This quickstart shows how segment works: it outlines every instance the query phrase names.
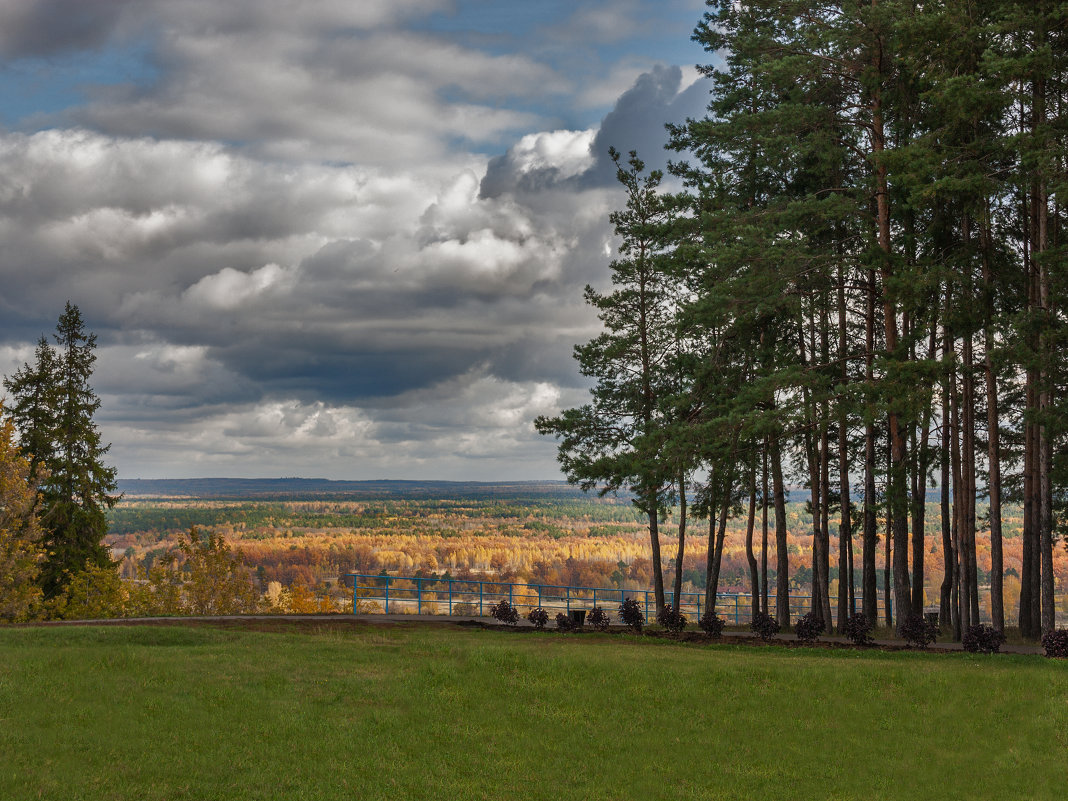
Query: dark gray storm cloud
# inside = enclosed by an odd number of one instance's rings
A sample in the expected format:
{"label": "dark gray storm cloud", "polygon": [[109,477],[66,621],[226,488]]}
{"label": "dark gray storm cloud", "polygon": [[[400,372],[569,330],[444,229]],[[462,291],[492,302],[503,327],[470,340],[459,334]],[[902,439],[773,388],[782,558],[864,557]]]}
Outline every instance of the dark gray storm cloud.
{"label": "dark gray storm cloud", "polygon": [[118,26],[123,12],[133,5],[136,0],[3,0],[0,4],[0,58],[42,57],[65,52],[98,48],[110,39]]}

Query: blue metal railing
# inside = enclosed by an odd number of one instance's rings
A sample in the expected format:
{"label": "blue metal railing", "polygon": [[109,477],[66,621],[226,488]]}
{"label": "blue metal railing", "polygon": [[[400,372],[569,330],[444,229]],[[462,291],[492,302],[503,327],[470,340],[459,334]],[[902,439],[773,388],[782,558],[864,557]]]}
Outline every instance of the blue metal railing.
{"label": "blue metal railing", "polygon": [[[642,601],[646,620],[650,621],[655,615],[654,594],[651,590],[548,585],[520,582],[488,581],[430,577],[415,577],[362,574],[346,574],[353,582],[353,611],[379,611],[383,613],[433,614],[468,616],[488,616],[491,608],[502,598],[520,609],[540,607],[569,613],[573,609],[590,609],[595,606],[604,606],[611,615],[627,597]],[[729,624],[740,625],[751,621],[752,594],[721,593],[717,595],[716,610]],[[682,612],[695,621],[700,619],[704,610],[704,592],[682,592],[679,599]],[[811,611],[811,595],[789,595],[790,620]],[[666,603],[674,605],[674,593],[665,592]],[[769,595],[769,610],[775,610],[775,596]],[[856,601],[858,610],[863,600],[858,595]]]}

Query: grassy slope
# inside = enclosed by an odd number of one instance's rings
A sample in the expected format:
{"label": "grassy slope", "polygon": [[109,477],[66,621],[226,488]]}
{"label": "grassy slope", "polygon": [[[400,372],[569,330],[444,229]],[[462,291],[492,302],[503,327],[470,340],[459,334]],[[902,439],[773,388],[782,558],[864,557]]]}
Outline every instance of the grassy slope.
{"label": "grassy slope", "polygon": [[1035,657],[946,655],[684,646],[617,635],[527,635],[411,625],[388,628],[368,625],[349,632],[275,633],[184,627],[149,627],[0,629],[0,798],[111,799],[461,799],[918,798],[1063,798],[1068,784],[1068,665]]}

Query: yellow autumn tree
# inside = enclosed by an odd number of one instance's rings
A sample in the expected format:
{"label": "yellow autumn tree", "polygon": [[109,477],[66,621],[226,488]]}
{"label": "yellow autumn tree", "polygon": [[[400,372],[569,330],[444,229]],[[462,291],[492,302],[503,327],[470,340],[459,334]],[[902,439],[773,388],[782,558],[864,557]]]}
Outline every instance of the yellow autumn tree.
{"label": "yellow autumn tree", "polygon": [[44,555],[40,543],[42,532],[37,519],[38,495],[28,459],[22,456],[14,440],[14,425],[5,417],[0,423],[0,621],[17,622],[34,616],[39,608],[42,592],[36,582],[40,572],[40,564]]}
{"label": "yellow autumn tree", "polygon": [[88,561],[83,570],[69,576],[63,592],[48,602],[50,616],[57,619],[74,620],[84,620],[123,617],[127,613],[128,594],[126,584],[119,575],[114,565],[100,566]]}
{"label": "yellow autumn tree", "polygon": [[185,611],[192,615],[222,615],[255,613],[260,611],[263,604],[239,553],[234,553],[222,535],[212,532],[203,537],[197,528],[193,527],[177,547],[184,559],[181,569],[184,578],[183,593]]}

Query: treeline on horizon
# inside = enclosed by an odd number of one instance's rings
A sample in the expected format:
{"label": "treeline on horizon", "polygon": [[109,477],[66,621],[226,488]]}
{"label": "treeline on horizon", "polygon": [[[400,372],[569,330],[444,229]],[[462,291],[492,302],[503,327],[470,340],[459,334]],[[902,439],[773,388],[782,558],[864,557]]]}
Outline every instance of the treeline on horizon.
{"label": "treeline on horizon", "polygon": [[[1068,87],[1065,7],[1049,0],[987,0],[926,4],[889,0],[860,4],[711,0],[693,38],[724,61],[701,69],[712,85],[707,116],[669,126],[669,146],[683,155],[669,167],[678,191],[664,191],[662,174],[612,152],[628,203],[611,217],[622,243],[608,291],[585,290],[603,324],[603,333],[575,350],[579,365],[596,382],[588,404],[536,422],[540,432],[558,437],[560,461],[569,479],[583,486],[628,487],[647,516],[658,613],[666,604],[658,528],[665,508],[680,507],[676,563],[683,563],[689,524],[695,516],[707,522],[706,608],[713,610],[727,519],[745,518],[751,582],[767,596],[767,572],[755,559],[753,537],[774,529],[779,624],[788,625],[785,488],[790,479],[806,485],[813,535],[809,557],[818,618],[841,630],[856,608],[855,583],[863,588],[862,614],[874,624],[880,520],[899,623],[923,611],[926,495],[930,484],[938,483],[944,579],[939,591],[940,623],[959,637],[980,620],[977,539],[986,528],[992,557],[990,605],[994,628],[1005,629],[1003,504],[1021,504],[1023,549],[1018,624],[1023,636],[1037,637],[1056,628],[1053,548],[1065,524],[1068,493],[1065,225],[1066,136],[1064,110]],[[833,600],[829,589],[832,558],[842,577]],[[989,498],[987,519],[977,517],[976,499]]]}
{"label": "treeline on horizon", "polygon": [[540,499],[546,497],[579,498],[582,494],[564,481],[537,480],[523,481],[460,481],[379,479],[371,480],[345,480],[293,477],[269,478],[206,478],[161,479],[119,478],[117,484],[119,492],[127,496],[162,498],[169,496],[200,499],[275,500],[396,499],[400,500],[485,498],[495,496],[510,499],[525,498]]}

